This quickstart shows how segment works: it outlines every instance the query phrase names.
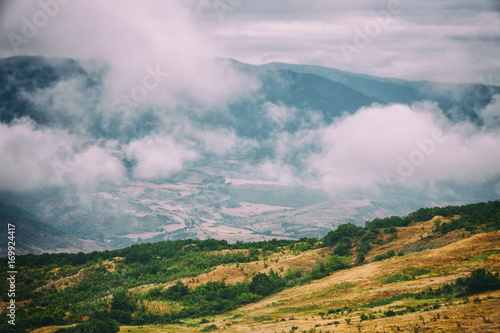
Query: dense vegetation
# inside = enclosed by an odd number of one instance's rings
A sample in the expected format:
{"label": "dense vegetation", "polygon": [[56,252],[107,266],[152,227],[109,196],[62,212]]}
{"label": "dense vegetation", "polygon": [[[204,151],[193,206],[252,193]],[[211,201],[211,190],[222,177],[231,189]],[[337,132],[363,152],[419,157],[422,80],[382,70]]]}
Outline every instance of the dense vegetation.
{"label": "dense vegetation", "polygon": [[[463,228],[471,232],[500,230],[500,201],[458,207],[424,208],[403,217],[392,217],[371,220],[362,227],[350,223],[341,225],[323,238],[321,244],[316,238],[305,238],[298,240],[273,240],[254,243],[240,243],[232,244],[218,240],[181,240],[142,244],[111,251],[71,254],[19,255],[16,261],[19,279],[16,283],[16,302],[30,301],[17,306],[15,331],[22,332],[28,329],[52,325],[78,324],[65,332],[116,332],[119,324],[173,323],[188,318],[199,318],[228,311],[243,305],[257,301],[281,290],[322,278],[335,271],[351,267],[353,248],[357,253],[354,263],[360,265],[374,244],[388,243],[397,238],[397,227],[407,226],[416,221],[429,220],[438,215],[452,219],[450,223],[436,223],[435,233],[443,233]],[[318,261],[311,271],[306,272],[299,269],[290,269],[284,272],[257,273],[247,282],[228,284],[223,281],[213,281],[191,288],[181,282],[181,278],[194,277],[208,272],[218,265],[247,263],[254,261],[265,261],[270,254],[288,251],[300,252],[322,247],[332,247],[334,254]],[[498,274],[476,271],[468,278],[456,282],[451,288],[458,293],[467,294],[479,292],[485,288],[498,288]],[[174,283],[170,288],[156,287],[143,292],[129,290],[134,287],[152,283]],[[0,317],[0,331],[5,332],[13,331],[4,312]],[[151,303],[170,305],[170,311],[154,311],[147,305]],[[382,260],[399,254],[390,249],[387,253],[378,256],[373,260]],[[6,295],[6,284],[1,284],[1,295]],[[48,283],[60,280],[60,285]],[[1,259],[2,264],[6,265],[6,259]],[[476,287],[480,284],[488,287]]]}
{"label": "dense vegetation", "polygon": [[[403,217],[393,216],[385,218],[377,218],[369,222],[366,222],[364,227],[357,226],[351,223],[341,225],[335,230],[328,233],[322,240],[325,247],[333,247],[336,255],[351,255],[351,250],[356,243],[358,251],[356,259],[358,264],[363,263],[366,255],[372,248],[373,243],[383,244],[383,241],[381,237],[383,233],[390,235],[386,240],[386,244],[397,238],[397,231],[396,227],[403,227],[408,226],[413,222],[430,220],[436,216],[451,218],[451,223],[441,223],[440,220],[436,220],[434,232],[444,234],[454,230],[463,229],[472,233],[479,232],[487,232],[500,230],[500,201],[492,201],[492,202],[472,204],[461,206],[454,206],[427,208],[422,208]],[[389,252],[374,258],[375,261],[386,259],[396,255],[396,253]]]}
{"label": "dense vegetation", "polygon": [[421,298],[438,296],[443,295],[449,295],[453,294],[459,297],[462,296],[472,295],[483,292],[500,289],[500,278],[498,272],[494,273],[490,272],[485,269],[477,269],[472,272],[470,276],[463,278],[458,278],[454,283],[446,284],[439,288],[435,289],[430,288],[419,295]]}

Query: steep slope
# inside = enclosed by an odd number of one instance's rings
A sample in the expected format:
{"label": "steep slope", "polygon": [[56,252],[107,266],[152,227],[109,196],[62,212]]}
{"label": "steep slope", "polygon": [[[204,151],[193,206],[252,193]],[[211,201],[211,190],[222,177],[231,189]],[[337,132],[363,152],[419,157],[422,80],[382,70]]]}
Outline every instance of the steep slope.
{"label": "steep slope", "polygon": [[[463,331],[486,332],[495,331],[500,324],[497,308],[500,303],[500,248],[499,201],[469,205],[419,209],[403,218],[374,219],[363,228],[345,223],[327,234],[320,245],[317,239],[283,240],[231,245],[224,241],[210,240],[185,240],[137,245],[125,249],[85,254],[57,254],[46,256],[20,256],[18,265],[23,274],[37,277],[25,282],[19,317],[25,320],[24,325],[43,326],[37,317],[52,325],[69,325],[76,322],[81,329],[97,325],[101,321],[112,323],[120,322],[122,332],[185,332],[221,330],[232,332],[310,332],[431,331]],[[348,242],[354,245],[346,255],[340,255],[341,245]],[[37,332],[55,332],[60,326],[47,326]],[[366,250],[365,261],[357,255]]]}
{"label": "steep slope", "polygon": [[[490,291],[477,296],[482,301],[476,301],[472,304],[460,299],[446,299],[446,295],[419,299],[416,294],[448,283],[452,283],[459,277],[467,276],[470,271],[479,268],[486,268],[493,271],[500,269],[500,233],[477,235],[467,239],[459,240],[438,249],[428,250],[369,264],[343,271],[337,272],[328,277],[305,286],[297,287],[277,294],[258,303],[246,306],[233,313],[212,319],[219,328],[225,326],[226,322],[230,322],[229,332],[245,332],[256,331],[260,332],[287,331],[297,326],[299,332],[339,331],[346,332],[368,332],[373,330],[388,331],[393,329],[408,332],[418,328],[423,331],[428,330],[491,332],[500,326],[500,319],[497,310],[500,305],[500,291]],[[383,315],[388,311],[409,310],[394,317]],[[413,272],[413,276],[403,277],[405,272]],[[364,314],[367,318],[374,315],[374,319],[360,319]]]}
{"label": "steep slope", "polygon": [[[7,224],[15,225],[15,231],[16,255],[31,253],[36,254],[47,252],[51,253],[60,252],[75,252],[84,251],[86,252],[98,250],[102,251],[108,248],[105,244],[100,244],[94,241],[85,239],[78,238],[63,232],[56,228],[39,221],[38,219],[28,212],[14,205],[6,204],[0,201],[0,226],[1,230],[0,237],[7,240]],[[6,256],[7,252],[7,247],[3,246],[0,250],[0,256]]]}

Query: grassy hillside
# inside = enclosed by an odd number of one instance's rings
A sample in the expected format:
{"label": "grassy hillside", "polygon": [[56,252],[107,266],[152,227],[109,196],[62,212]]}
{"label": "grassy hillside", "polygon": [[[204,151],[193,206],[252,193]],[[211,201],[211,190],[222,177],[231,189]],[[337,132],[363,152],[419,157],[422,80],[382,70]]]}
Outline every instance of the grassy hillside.
{"label": "grassy hillside", "polygon": [[[136,245],[124,249],[86,254],[51,254],[18,256],[17,262],[18,269],[16,331],[51,332],[198,332],[218,331],[235,332],[357,332],[396,331],[413,332],[436,331],[497,331],[500,327],[500,280],[497,273],[500,267],[500,201],[455,207],[421,209],[402,218],[394,217],[367,222],[365,228],[346,223],[321,239],[305,238],[298,241],[274,240],[265,242],[229,244],[225,241],[209,240],[184,240]],[[0,327],[1,332],[12,331],[3,312]]]}

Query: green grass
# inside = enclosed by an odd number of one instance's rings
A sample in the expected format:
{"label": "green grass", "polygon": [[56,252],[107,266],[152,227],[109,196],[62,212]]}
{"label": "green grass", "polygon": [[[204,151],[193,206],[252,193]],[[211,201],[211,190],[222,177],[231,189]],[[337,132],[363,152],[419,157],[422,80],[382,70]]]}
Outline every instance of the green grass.
{"label": "green grass", "polygon": [[398,295],[389,298],[376,301],[366,304],[360,306],[360,307],[365,308],[370,308],[382,306],[390,304],[397,301],[414,297],[416,295],[413,293],[406,293]]}
{"label": "green grass", "polygon": [[414,280],[418,276],[425,275],[431,273],[434,267],[429,266],[419,267],[407,266],[402,270],[393,272],[386,276],[381,278],[381,283],[384,284],[394,283],[407,281]]}
{"label": "green grass", "polygon": [[491,252],[487,252],[473,257],[468,259],[468,261],[477,262],[483,261],[489,258],[491,255],[498,254],[500,253],[500,251],[493,251]]}

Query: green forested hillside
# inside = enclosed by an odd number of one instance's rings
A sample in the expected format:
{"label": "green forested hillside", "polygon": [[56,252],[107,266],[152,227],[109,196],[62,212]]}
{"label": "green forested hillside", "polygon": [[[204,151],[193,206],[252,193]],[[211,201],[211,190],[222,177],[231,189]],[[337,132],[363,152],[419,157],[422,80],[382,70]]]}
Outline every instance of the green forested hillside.
{"label": "green forested hillside", "polygon": [[[468,205],[420,209],[404,217],[391,217],[373,220],[360,227],[350,224],[343,224],[320,240],[313,238],[305,238],[295,241],[274,239],[270,241],[231,244],[217,240],[181,240],[142,244],[111,251],[71,254],[19,255],[16,259],[17,276],[16,285],[16,326],[9,325],[5,312],[1,314],[0,332],[23,332],[28,329],[57,325],[80,325],[75,328],[66,327],[66,331],[101,332],[114,332],[122,325],[170,324],[225,313],[295,286],[305,285],[328,276],[333,272],[418,251],[426,247],[402,247],[395,251],[391,244],[405,235],[405,228],[419,221],[433,221],[432,239],[445,238],[447,234],[455,230],[461,230],[464,238],[478,233],[493,232],[500,229],[500,201]],[[490,289],[498,288],[498,275],[482,270],[468,279],[457,281],[455,286],[441,292],[451,294],[475,293],[475,280],[487,281]],[[242,279],[232,279],[227,272],[225,276],[215,275],[226,266],[231,268],[234,275],[241,275]],[[7,284],[1,284],[2,302],[7,301]],[[411,270],[401,277],[419,275]],[[2,259],[2,267],[6,268],[7,260]],[[291,264],[286,264],[285,258],[290,258]],[[250,267],[260,267],[256,270],[250,271]]]}

